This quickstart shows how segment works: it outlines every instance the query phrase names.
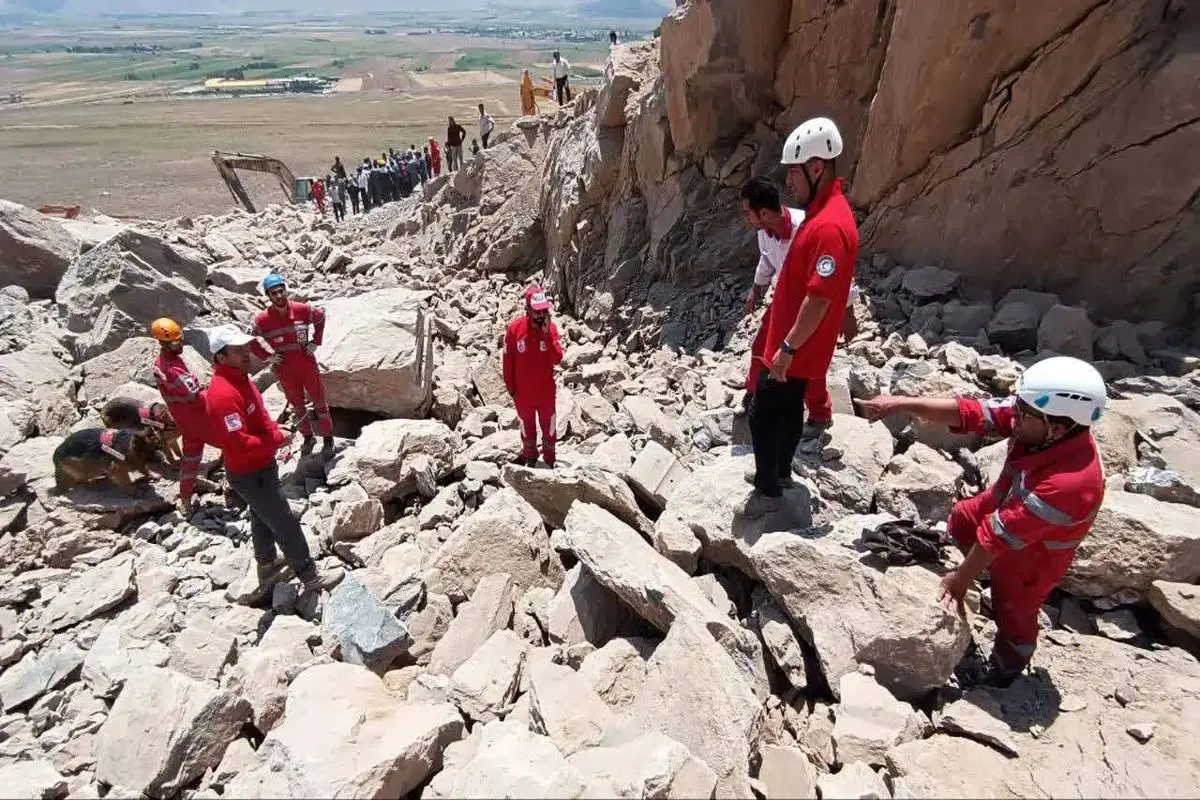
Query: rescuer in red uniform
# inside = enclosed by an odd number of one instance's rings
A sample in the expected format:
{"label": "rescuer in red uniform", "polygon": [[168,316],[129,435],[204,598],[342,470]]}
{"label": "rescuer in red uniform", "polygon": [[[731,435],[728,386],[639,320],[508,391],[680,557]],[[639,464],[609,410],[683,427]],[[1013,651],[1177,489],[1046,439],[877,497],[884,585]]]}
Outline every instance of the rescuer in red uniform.
{"label": "rescuer in red uniform", "polygon": [[857,402],[869,420],[904,412],[956,430],[1011,438],[1002,476],[987,490],[952,507],[947,529],[967,558],[941,580],[940,600],[961,602],[974,579],[987,568],[990,574],[993,614],[998,630],[986,680],[994,685],[1007,686],[1027,667],[1036,646],[1039,610],[1050,592],[1063,580],[1103,501],[1105,481],[1100,457],[1090,428],[1102,415],[1106,399],[1105,381],[1091,364],[1069,357],[1052,357],[1031,366],[1021,377],[1014,397],[990,400],[917,398],[886,396]]}
{"label": "rescuer in red uniform", "polygon": [[207,412],[203,387],[182,358],[183,338],[181,327],[171,318],[160,318],[151,323],[151,334],[160,344],[160,352],[153,365],[153,374],[162,398],[181,433],[180,488],[180,503],[183,514],[190,517],[193,510],[192,499],[194,495],[205,443],[209,440]]}
{"label": "rescuer in red uniform", "polygon": [[540,422],[543,460],[551,468],[555,463],[556,432],[554,367],[562,361],[563,356],[558,329],[550,317],[551,303],[541,287],[533,286],[526,291],[526,314],[508,324],[504,339],[503,375],[506,388],[513,399],[519,419],[522,448],[518,463],[532,467],[537,461],[537,429]]}
{"label": "rescuer in red uniform", "polygon": [[[290,301],[285,279],[273,272],[263,280],[263,289],[270,302],[268,307],[256,315],[251,332],[257,338],[249,347],[256,357],[271,363],[303,437],[302,452],[311,452],[313,445],[313,416],[317,428],[324,441],[324,454],[327,458],[333,454],[332,423],[322,378],[314,353],[322,341],[325,322],[325,311],[310,304]],[[305,395],[312,403],[311,416],[305,413]],[[259,339],[267,341],[271,349],[267,350]]]}

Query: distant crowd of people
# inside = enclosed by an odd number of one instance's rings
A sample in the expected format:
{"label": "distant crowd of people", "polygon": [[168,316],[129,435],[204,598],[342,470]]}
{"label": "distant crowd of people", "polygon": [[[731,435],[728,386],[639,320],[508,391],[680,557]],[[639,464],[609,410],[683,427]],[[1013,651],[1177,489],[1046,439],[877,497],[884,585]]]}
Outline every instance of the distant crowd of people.
{"label": "distant crowd of people", "polygon": [[[327,206],[331,206],[335,221],[342,221],[347,213],[358,214],[411,195],[418,185],[422,186],[432,178],[461,169],[464,165],[464,152],[468,131],[450,115],[445,138],[441,146],[433,136],[419,151],[414,143],[407,150],[398,152],[393,147],[381,153],[379,158],[365,157],[351,172],[338,155],[326,176],[313,181],[309,197],[323,216],[327,214]],[[489,146],[496,124],[481,102],[478,106],[478,138],[471,138],[470,151],[474,156]]]}

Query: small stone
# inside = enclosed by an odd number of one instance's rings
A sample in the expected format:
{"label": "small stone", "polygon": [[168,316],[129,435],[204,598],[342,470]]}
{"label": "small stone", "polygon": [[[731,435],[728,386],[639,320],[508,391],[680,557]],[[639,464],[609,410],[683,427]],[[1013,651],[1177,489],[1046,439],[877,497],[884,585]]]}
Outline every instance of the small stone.
{"label": "small stone", "polygon": [[1115,699],[1123,706],[1128,706],[1141,700],[1141,696],[1136,688],[1128,686],[1117,687],[1114,693]]}
{"label": "small stone", "polygon": [[1059,705],[1059,710],[1063,712],[1075,712],[1085,710],[1088,706],[1088,700],[1084,697],[1080,695],[1069,694],[1061,697]]}
{"label": "small stone", "polygon": [[1142,631],[1133,612],[1126,609],[1119,609],[1095,616],[1095,621],[1098,632],[1105,637],[1120,642],[1130,642],[1141,636]]}
{"label": "small stone", "polygon": [[1146,743],[1154,736],[1157,725],[1155,722],[1142,721],[1130,725],[1126,728],[1126,732],[1141,743]]}

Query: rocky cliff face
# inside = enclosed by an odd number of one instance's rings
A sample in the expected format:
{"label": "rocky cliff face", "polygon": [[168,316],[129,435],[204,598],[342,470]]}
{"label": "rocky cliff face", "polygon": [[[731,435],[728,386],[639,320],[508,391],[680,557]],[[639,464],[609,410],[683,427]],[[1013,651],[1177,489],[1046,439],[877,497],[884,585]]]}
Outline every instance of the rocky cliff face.
{"label": "rocky cliff face", "polygon": [[665,19],[658,42],[614,49],[607,85],[594,112],[587,108],[550,146],[556,156],[542,170],[547,262],[581,310],[599,314],[631,297],[686,323],[695,314],[650,289],[659,281],[705,284],[746,264],[750,236],[738,227],[736,186],[751,174],[773,171],[779,142],[799,120],[820,113],[835,117],[846,132],[848,152],[840,167],[851,179],[853,201],[864,214],[864,245],[906,263],[938,264],[961,272],[972,285],[997,293],[1020,287],[1055,292],[1105,316],[1184,322],[1194,317],[1200,280],[1197,204],[1200,107],[1194,87],[1200,61],[1194,45],[1200,36],[1199,10],[1177,0],[969,0],[802,0],[741,3],[731,0],[690,0]]}

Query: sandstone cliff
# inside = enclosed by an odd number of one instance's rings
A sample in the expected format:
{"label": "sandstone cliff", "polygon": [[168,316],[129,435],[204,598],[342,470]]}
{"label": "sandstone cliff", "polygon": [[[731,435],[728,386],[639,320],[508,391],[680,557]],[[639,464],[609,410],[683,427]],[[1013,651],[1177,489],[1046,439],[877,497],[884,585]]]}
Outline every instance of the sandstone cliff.
{"label": "sandstone cliff", "polygon": [[835,117],[846,132],[848,153],[839,167],[851,178],[852,198],[864,217],[864,247],[902,262],[948,266],[997,297],[1016,286],[1055,292],[1103,316],[1184,322],[1194,318],[1200,281],[1200,231],[1197,201],[1200,178],[1200,98],[1195,89],[1199,69],[1200,9],[1178,0],[845,0],[835,3],[822,0],[689,0],[664,20],[659,41],[616,47],[600,97],[584,95],[568,124],[553,132],[540,174],[546,267],[583,315],[602,317],[632,298],[686,326],[702,310],[678,305],[675,290],[655,283],[703,285],[731,272],[743,279],[751,238],[739,225],[735,188],[750,174],[774,171],[779,142],[797,121],[819,113]]}

